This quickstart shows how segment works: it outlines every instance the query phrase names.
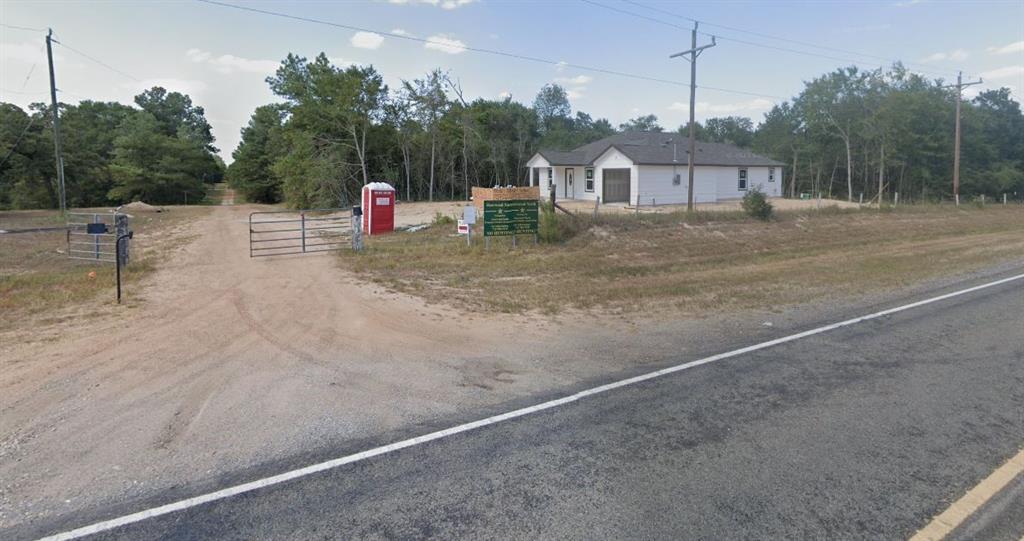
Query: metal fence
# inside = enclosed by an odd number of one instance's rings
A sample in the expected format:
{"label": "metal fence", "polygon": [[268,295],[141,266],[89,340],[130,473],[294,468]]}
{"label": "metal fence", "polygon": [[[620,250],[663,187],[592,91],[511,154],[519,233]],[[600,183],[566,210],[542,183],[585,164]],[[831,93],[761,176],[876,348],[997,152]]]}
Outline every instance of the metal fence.
{"label": "metal fence", "polygon": [[312,253],[340,250],[351,242],[351,209],[328,208],[326,209],[307,209],[288,211],[252,212],[249,216],[250,257],[261,257],[279,255]]}
{"label": "metal fence", "polygon": [[[128,230],[128,215],[121,213],[80,213],[68,212],[66,220],[66,233],[68,258],[109,263],[117,263],[117,239],[119,234],[126,234]],[[127,264],[130,247],[130,240],[122,241],[121,252],[122,264]]]}

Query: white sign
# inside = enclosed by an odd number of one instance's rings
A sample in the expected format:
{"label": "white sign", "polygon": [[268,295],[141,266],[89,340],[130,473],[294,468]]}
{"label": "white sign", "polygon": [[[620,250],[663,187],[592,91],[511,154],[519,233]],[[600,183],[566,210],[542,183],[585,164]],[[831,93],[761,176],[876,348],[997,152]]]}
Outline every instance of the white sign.
{"label": "white sign", "polygon": [[458,230],[457,228],[459,234],[468,234],[469,232],[469,224],[468,224],[463,220],[459,220],[457,226]]}
{"label": "white sign", "polygon": [[390,198],[386,197],[377,197],[376,200],[376,205],[379,206],[388,206],[390,203]]}
{"label": "white sign", "polygon": [[463,210],[463,219],[462,221],[469,225],[475,224],[476,220],[476,210],[475,206],[466,206]]}

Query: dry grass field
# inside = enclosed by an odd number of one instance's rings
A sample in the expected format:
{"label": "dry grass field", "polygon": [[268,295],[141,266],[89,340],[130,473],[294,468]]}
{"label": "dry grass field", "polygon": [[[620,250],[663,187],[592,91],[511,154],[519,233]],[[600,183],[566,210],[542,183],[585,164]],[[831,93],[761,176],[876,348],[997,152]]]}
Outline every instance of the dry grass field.
{"label": "dry grass field", "polygon": [[[35,211],[0,211],[0,230],[15,231],[24,229],[45,228],[52,230],[0,234],[0,325],[6,329],[33,317],[44,317],[58,308],[71,306],[103,294],[114,300],[115,270],[112,264],[68,259],[65,233],[63,227],[64,221],[57,211],[39,210]],[[210,207],[169,207],[165,213],[131,213],[130,226],[136,233],[131,264],[124,269],[123,283],[131,285],[153,270],[162,252],[158,247],[164,234],[190,219],[209,213]],[[103,213],[109,209],[96,209]]]}
{"label": "dry grass field", "polygon": [[495,239],[487,251],[478,235],[478,244],[467,248],[463,237],[454,237],[454,226],[437,226],[414,233],[402,232],[369,240],[367,251],[358,255],[343,252],[342,263],[361,277],[400,292],[421,296],[429,301],[477,311],[557,313],[576,310],[600,310],[613,313],[668,311],[677,314],[701,314],[717,311],[751,308],[763,309],[830,296],[895,288],[928,278],[970,271],[998,261],[1024,258],[1024,211],[1021,207],[923,206],[890,210],[831,209],[780,212],[775,220],[767,223],[750,219],[738,212],[718,212],[582,216],[578,235],[561,245],[533,245],[532,240],[523,238],[514,250],[507,239]]}

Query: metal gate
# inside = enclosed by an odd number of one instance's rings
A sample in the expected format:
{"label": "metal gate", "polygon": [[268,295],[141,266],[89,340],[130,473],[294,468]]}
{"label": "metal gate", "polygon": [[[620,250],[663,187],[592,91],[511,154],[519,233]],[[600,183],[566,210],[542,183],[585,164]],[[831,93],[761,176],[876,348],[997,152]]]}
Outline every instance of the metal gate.
{"label": "metal gate", "polygon": [[[117,263],[117,239],[120,234],[128,234],[128,215],[121,213],[74,213],[68,212],[66,225],[67,251],[69,258],[109,263]],[[122,241],[121,250],[122,264],[127,264],[131,240],[126,239]]]}
{"label": "metal gate", "polygon": [[307,209],[288,211],[252,212],[249,216],[249,231],[250,257],[258,257],[293,254],[300,254],[340,250],[351,242],[351,209],[339,208]]}

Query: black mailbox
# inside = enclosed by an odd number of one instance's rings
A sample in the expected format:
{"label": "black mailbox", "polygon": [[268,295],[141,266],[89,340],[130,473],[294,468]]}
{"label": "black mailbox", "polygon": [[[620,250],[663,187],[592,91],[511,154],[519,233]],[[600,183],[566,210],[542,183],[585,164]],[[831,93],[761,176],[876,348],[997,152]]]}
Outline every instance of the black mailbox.
{"label": "black mailbox", "polygon": [[107,224],[103,223],[88,223],[86,229],[88,234],[104,234],[108,233],[108,228]]}

